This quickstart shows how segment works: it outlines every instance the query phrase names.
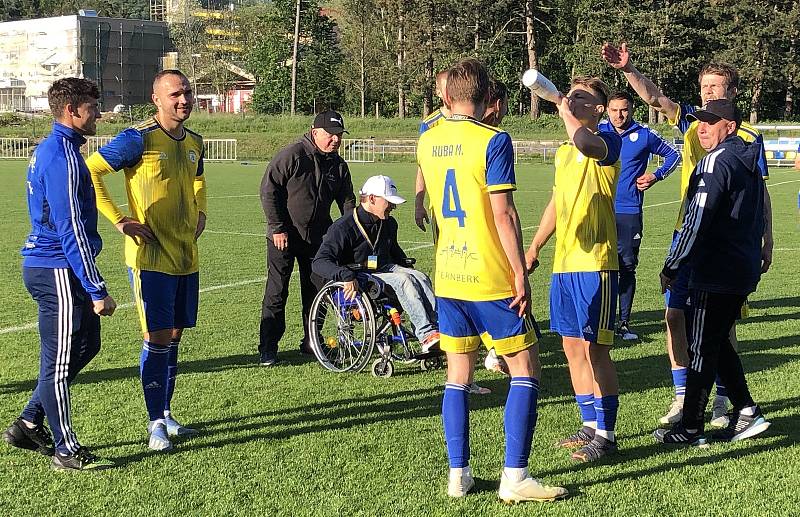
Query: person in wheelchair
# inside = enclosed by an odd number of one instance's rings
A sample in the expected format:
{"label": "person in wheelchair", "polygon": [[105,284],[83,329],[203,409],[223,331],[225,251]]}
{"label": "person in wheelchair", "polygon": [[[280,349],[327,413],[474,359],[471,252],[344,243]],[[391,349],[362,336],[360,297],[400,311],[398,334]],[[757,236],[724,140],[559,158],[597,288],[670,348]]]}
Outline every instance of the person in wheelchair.
{"label": "person in wheelchair", "polygon": [[[360,191],[360,203],[352,213],[344,215],[329,228],[312,263],[312,272],[328,281],[340,281],[345,283],[344,294],[347,299],[353,299],[361,289],[359,282],[366,279],[365,273],[376,277],[393,289],[399,303],[410,319],[423,353],[427,353],[437,347],[440,340],[434,294],[430,279],[425,274],[410,267],[413,261],[408,258],[397,242],[398,223],[389,213],[399,204],[405,203],[405,199],[399,196],[393,180],[387,176],[377,175],[367,179]],[[360,273],[346,266],[350,264],[362,265]]]}

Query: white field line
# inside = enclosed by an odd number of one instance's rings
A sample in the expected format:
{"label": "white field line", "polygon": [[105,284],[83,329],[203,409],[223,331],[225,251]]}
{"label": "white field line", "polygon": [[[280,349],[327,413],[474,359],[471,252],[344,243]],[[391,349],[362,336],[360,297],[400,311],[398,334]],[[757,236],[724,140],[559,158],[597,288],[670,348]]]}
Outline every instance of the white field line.
{"label": "white field line", "polygon": [[[199,290],[200,293],[204,293],[219,290],[243,286],[252,284],[265,282],[266,278],[262,276],[257,278],[225,284],[206,287]],[[0,329],[0,335],[30,330],[35,329],[38,325],[37,321],[23,325],[8,327]],[[129,308],[134,307],[134,302],[127,302],[117,306],[117,310],[129,309]]]}

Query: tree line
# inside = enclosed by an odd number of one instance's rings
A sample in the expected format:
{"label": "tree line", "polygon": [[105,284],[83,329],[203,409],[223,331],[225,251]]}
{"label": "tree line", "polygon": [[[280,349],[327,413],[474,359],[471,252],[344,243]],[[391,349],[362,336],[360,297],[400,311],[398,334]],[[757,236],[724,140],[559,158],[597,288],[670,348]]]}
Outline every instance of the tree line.
{"label": "tree line", "polygon": [[[434,92],[434,75],[462,56],[477,56],[488,65],[493,75],[509,86],[511,113],[536,117],[543,111],[553,112],[553,106],[539,104],[518,80],[526,68],[537,67],[564,90],[573,74],[600,75],[614,88],[625,88],[625,79],[602,62],[599,49],[604,42],[627,42],[637,66],[675,100],[698,102],[697,72],[704,63],[717,59],[737,66],[742,78],[739,106],[753,120],[784,120],[800,118],[797,96],[800,89],[800,62],[797,49],[800,33],[800,0],[378,0],[301,0],[297,66],[297,108],[308,113],[330,107],[361,116],[419,117],[438,107]],[[173,27],[173,36],[182,64],[192,60],[195,78],[220,90],[234,80],[228,62],[254,75],[256,83],[252,107],[260,113],[284,113],[290,109],[293,38],[297,0],[234,0],[235,9],[227,9],[228,2],[184,0],[197,9],[222,7],[222,18],[205,18]],[[147,17],[150,0],[5,0],[0,6],[2,19],[76,13],[78,7],[97,9],[102,16]],[[225,30],[207,31],[209,25],[222,26]],[[653,119],[640,108],[639,117]],[[198,61],[198,47],[207,48]],[[218,44],[206,46],[210,38]]]}

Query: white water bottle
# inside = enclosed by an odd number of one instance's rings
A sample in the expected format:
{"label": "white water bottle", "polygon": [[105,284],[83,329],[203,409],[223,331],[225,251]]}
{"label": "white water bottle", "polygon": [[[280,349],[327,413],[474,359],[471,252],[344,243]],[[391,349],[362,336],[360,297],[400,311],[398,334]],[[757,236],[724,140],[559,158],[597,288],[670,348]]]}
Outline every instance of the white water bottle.
{"label": "white water bottle", "polygon": [[522,75],[522,80],[523,84],[534,92],[538,96],[543,99],[556,104],[560,103],[562,95],[552,82],[546,77],[535,69],[529,69]]}

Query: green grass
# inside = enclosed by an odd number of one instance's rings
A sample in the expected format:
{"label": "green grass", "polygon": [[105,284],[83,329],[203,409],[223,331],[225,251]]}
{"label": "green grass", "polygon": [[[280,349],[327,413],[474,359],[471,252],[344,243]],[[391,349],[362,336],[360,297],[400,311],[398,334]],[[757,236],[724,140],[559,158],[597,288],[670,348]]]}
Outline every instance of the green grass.
{"label": "green grass", "polygon": [[[0,445],[0,512],[4,515],[220,515],[531,515],[791,515],[797,513],[797,428],[800,423],[800,298],[796,292],[800,269],[796,198],[800,176],[792,171],[775,169],[770,180],[775,223],[775,264],[751,299],[751,317],[738,326],[743,360],[753,394],[774,425],[763,438],[700,449],[666,449],[655,444],[650,433],[671,398],[671,383],[664,351],[663,306],[657,280],[677,208],[676,200],[678,177],[655,186],[646,197],[646,219],[633,324],[642,342],[616,345],[613,354],[620,375],[619,455],[600,465],[576,465],[551,443],[576,429],[578,419],[558,338],[547,332],[540,345],[544,367],[539,420],[530,465],[535,476],[569,487],[573,497],[554,504],[507,507],[497,502],[496,489],[503,456],[502,409],[508,383],[481,368],[476,379],[495,393],[471,399],[472,465],[478,480],[476,493],[458,502],[445,497],[447,463],[439,412],[444,374],[400,366],[395,377],[385,380],[362,375],[330,374],[295,351],[300,334],[298,285],[292,285],[289,302],[289,327],[282,345],[286,365],[268,370],[255,366],[264,261],[264,220],[257,194],[263,167],[208,163],[209,203],[208,230],[201,240],[201,288],[229,285],[202,293],[198,328],[185,332],[174,408],[179,418],[203,430],[200,438],[179,442],[171,455],[150,454],[146,446],[146,416],[138,378],[139,332],[134,310],[126,307],[103,321],[103,350],[78,377],[71,392],[74,423],[81,442],[118,463],[118,468],[101,472],[69,474],[51,472],[46,458]],[[18,251],[28,231],[23,162],[0,162],[0,286],[0,330],[35,322],[35,306],[22,286]],[[38,337],[34,329],[0,333],[0,426],[15,419],[34,387],[38,362]],[[519,166],[517,202],[528,242],[552,185],[552,166]],[[130,302],[120,236],[104,220],[100,223],[106,246],[98,262],[118,302]],[[429,236],[413,227],[411,205],[396,210],[403,245],[428,274],[433,266]],[[373,173],[389,173],[410,198],[415,168],[408,164],[356,165],[352,167],[356,186]],[[552,245],[543,254],[543,266],[533,278],[534,312],[545,329],[548,325],[547,294]],[[119,201],[122,197],[121,177],[109,178]]]}

